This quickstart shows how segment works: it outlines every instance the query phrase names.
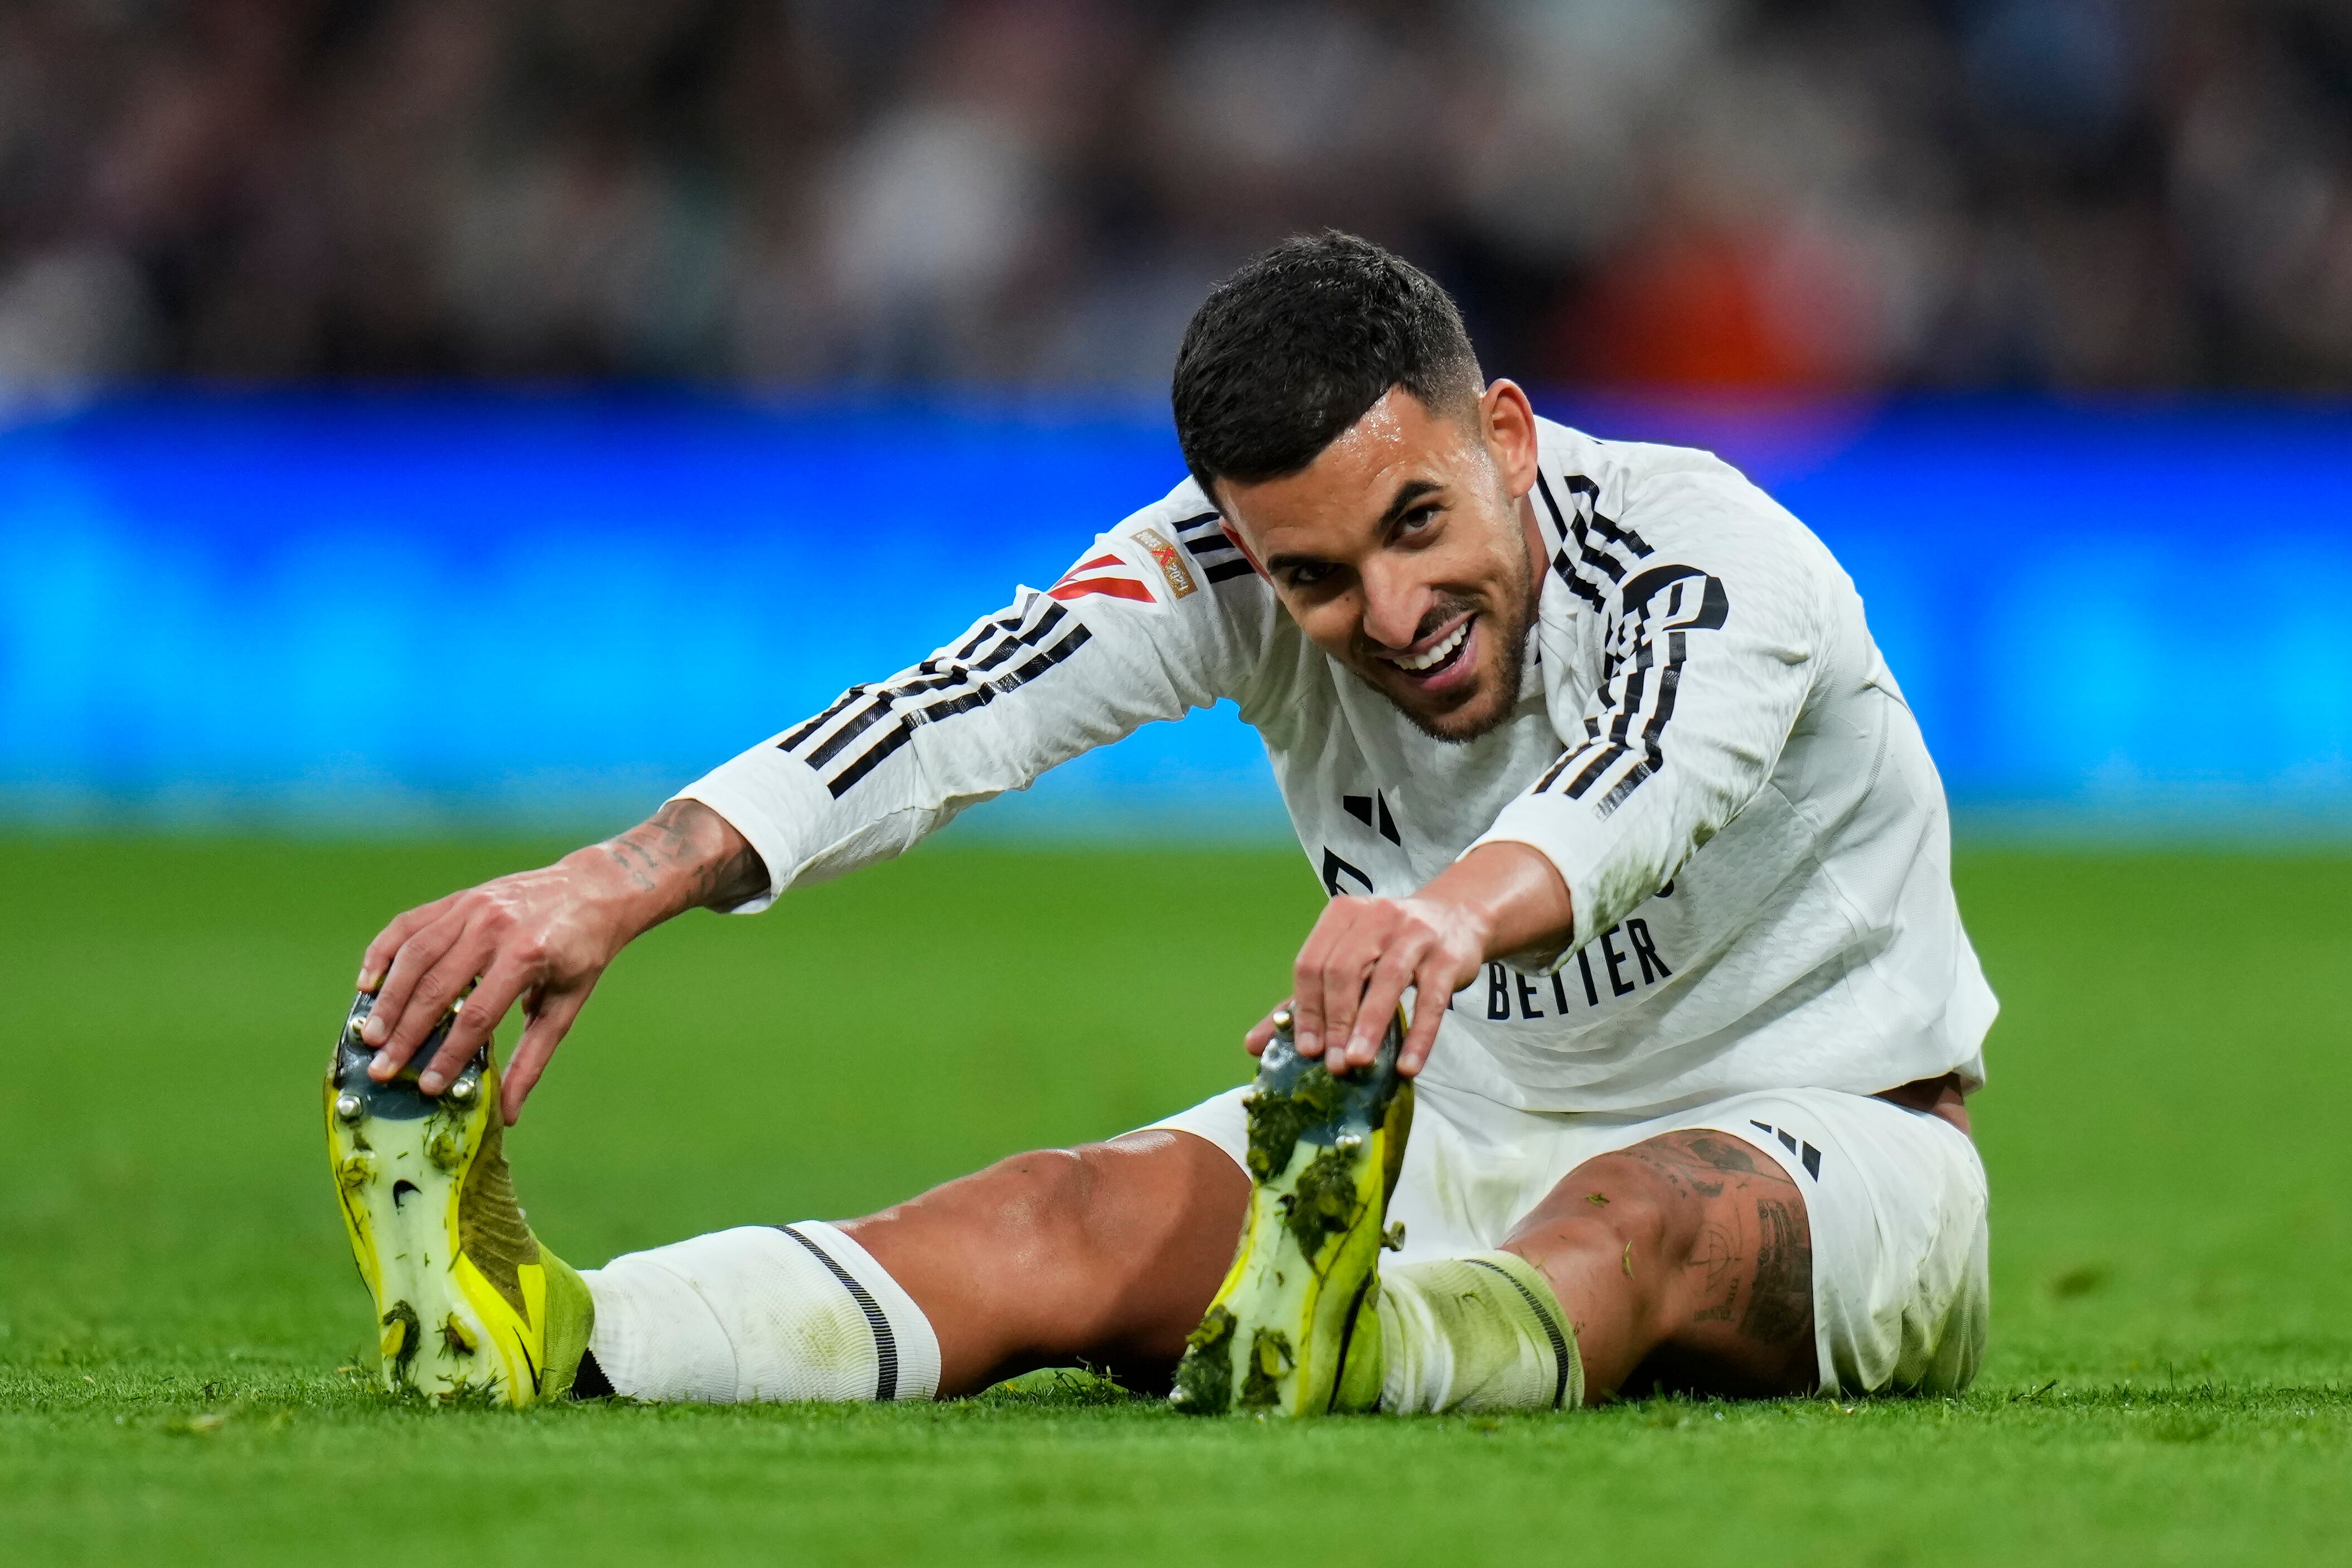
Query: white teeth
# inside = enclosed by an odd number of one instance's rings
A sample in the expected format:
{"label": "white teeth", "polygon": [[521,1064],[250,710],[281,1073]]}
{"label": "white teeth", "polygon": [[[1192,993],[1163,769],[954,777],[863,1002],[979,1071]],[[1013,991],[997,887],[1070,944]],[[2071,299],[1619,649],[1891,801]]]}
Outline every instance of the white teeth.
{"label": "white teeth", "polygon": [[1382,656],[1394,665],[1410,672],[1421,672],[1442,663],[1452,656],[1466,637],[1472,621],[1465,618],[1447,638],[1420,656]]}

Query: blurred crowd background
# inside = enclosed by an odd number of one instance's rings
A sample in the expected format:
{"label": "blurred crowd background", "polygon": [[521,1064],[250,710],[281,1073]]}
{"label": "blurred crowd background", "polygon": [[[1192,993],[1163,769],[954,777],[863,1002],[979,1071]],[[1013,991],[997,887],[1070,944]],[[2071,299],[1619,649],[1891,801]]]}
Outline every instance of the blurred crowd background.
{"label": "blurred crowd background", "polygon": [[[2082,833],[2263,823],[2343,837],[2352,816],[2352,0],[0,0],[0,821],[414,825],[622,823],[720,758],[950,638],[1178,475],[1164,389],[1181,330],[1213,279],[1283,234],[1335,225],[1391,243],[1456,291],[1487,363],[1588,429],[1710,446],[1745,467],[1838,550],[1964,808]],[[1225,708],[1077,762],[984,818],[1158,833],[1217,818],[1277,831],[1258,739]],[[2233,715],[2221,742],[2181,744],[2188,712]],[[2227,658],[2181,655],[2230,606]],[[648,561],[729,566],[675,592]],[[449,636],[453,595],[496,610]],[[351,584],[368,584],[371,628],[350,621]]]}
{"label": "blurred crowd background", "polygon": [[1491,370],[1544,383],[1741,389],[2342,387],[2352,384],[2352,6],[2328,0],[6,0],[0,4],[0,384],[37,394],[128,377],[678,377],[754,383],[1163,384],[1177,336],[1208,281],[1284,232],[1332,224],[1397,245],[1457,290]]}

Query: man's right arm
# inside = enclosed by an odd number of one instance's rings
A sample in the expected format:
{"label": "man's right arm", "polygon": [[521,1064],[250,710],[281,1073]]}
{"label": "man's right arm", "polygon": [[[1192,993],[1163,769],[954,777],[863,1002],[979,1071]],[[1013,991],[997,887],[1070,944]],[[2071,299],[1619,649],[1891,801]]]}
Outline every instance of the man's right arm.
{"label": "man's right arm", "polygon": [[510,1121],[606,965],[635,936],[690,907],[759,910],[789,887],[843,874],[906,848],[968,805],[1024,786],[1065,759],[1243,690],[1276,614],[1272,598],[1189,482],[1098,538],[1052,589],[1023,593],[930,658],[882,682],[853,687],[820,713],[712,771],[639,827],[541,869],[500,879],[402,915],[373,942],[362,964],[362,989],[383,984],[364,1038],[378,1048],[377,1078],[397,1074],[457,995],[468,996],[457,1024],[419,1082],[436,1093],[520,999],[529,1018],[507,1078],[502,1105]]}
{"label": "man's right arm", "polygon": [[1028,785],[1055,766],[1151,723],[1248,694],[1277,615],[1273,596],[1190,482],[1098,536],[1061,579],[1044,591],[1026,588],[929,657],[882,680],[854,685],[815,715],[730,761],[678,792],[709,806],[742,833],[764,860],[772,885],[747,907],[756,910],[791,888],[841,876],[902,852],[970,807]]}
{"label": "man's right arm", "polygon": [[766,892],[770,877],[756,849],[719,814],[698,802],[677,799],[627,833],[573,852],[550,867],[505,876],[397,916],[371,943],[362,961],[358,988],[378,994],[362,1037],[377,1050],[370,1075],[383,1082],[399,1072],[459,995],[467,1004],[436,1057],[419,1073],[420,1089],[435,1095],[451,1079],[519,1000],[528,1021],[502,1083],[501,1111],[509,1125],[602,974],[623,947],[653,926],[692,908],[730,909]]}

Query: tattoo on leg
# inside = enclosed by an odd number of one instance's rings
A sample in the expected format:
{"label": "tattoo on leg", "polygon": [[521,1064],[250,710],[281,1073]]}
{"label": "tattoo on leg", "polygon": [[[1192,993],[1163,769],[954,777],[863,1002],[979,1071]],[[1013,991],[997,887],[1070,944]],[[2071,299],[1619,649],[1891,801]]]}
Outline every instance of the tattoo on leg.
{"label": "tattoo on leg", "polygon": [[1783,1200],[1767,1197],[1758,1200],[1757,1214],[1760,1229],[1753,1287],[1739,1329],[1744,1336],[1765,1344],[1791,1345],[1811,1327],[1811,1260],[1809,1234],[1804,1217]]}
{"label": "tattoo on leg", "polygon": [[1730,1321],[1738,1289],[1738,1266],[1746,1260],[1738,1237],[1729,1226],[1712,1219],[1704,1226],[1686,1267],[1704,1270],[1704,1288],[1709,1303],[1693,1313],[1693,1323]]}
{"label": "tattoo on leg", "polygon": [[1726,1173],[1759,1174],[1759,1170],[1747,1148],[1737,1140],[1703,1132],[1689,1137],[1686,1146],[1692,1156],[1710,1169]]}
{"label": "tattoo on leg", "polygon": [[1679,1194],[1707,1199],[1719,1197],[1724,1189],[1721,1181],[1710,1181],[1699,1173],[1718,1168],[1702,1160],[1694,1160],[1684,1143],[1662,1138],[1621,1152],[1622,1156],[1649,1168]]}
{"label": "tattoo on leg", "polygon": [[[1563,1181],[1531,1218],[1535,1227],[1574,1238],[1579,1251],[1597,1241],[1609,1251],[1584,1255],[1580,1287],[1607,1300],[1625,1273],[1641,1288],[1633,1369],[1621,1372],[1622,1389],[1656,1385],[1717,1391],[1793,1392],[1813,1384],[1812,1256],[1804,1193],[1776,1157],[1734,1133],[1684,1128],[1598,1157]],[[1643,1268],[1635,1269],[1628,1237],[1641,1249]]]}

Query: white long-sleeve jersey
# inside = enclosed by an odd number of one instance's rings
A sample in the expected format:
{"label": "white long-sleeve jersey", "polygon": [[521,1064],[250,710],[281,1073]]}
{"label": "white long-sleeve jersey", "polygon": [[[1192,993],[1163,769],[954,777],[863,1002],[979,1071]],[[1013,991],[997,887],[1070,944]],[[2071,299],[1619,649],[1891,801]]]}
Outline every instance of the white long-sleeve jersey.
{"label": "white long-sleeve jersey", "polygon": [[1917,727],[1868,631],[1853,584],[1809,530],[1727,465],[1702,451],[1600,440],[1543,420],[1536,510],[1548,557],[1522,699],[1507,722],[1469,744],[1439,743],[1301,633],[1191,480],[1099,536],[1056,585],[1027,589],[948,648],[881,683],[854,687],[821,713],[721,766],[683,792],[727,817],[764,858],[774,895],[898,854],[959,813],[1139,727],[1230,698],[1262,735],[1302,845],[1330,894],[1410,894],[1477,843],[1515,840],[1545,853],[1570,889],[1576,924],[1569,952],[1547,970],[1495,965],[1454,998],[1427,1078],[1538,1111],[1663,1111],[1749,1089],[1809,1086],[1868,1093],[1951,1070],[1981,1083],[1981,1041],[1998,1008],[1960,923],[1949,880],[1948,822],[1941,785]]}

